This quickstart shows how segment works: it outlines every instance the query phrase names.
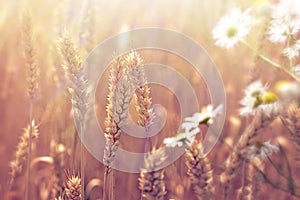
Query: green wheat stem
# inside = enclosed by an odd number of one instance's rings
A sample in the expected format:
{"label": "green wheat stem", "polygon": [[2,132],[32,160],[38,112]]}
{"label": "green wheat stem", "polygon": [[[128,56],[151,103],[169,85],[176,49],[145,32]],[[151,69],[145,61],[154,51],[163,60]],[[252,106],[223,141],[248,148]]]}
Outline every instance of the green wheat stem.
{"label": "green wheat stem", "polygon": [[243,40],[241,40],[242,45],[243,44],[256,54],[260,59],[276,68],[280,69],[281,70],[287,74],[298,82],[300,82],[300,77],[297,77],[296,75],[286,68],[275,62],[270,59],[264,55],[262,54],[250,45],[247,41]]}

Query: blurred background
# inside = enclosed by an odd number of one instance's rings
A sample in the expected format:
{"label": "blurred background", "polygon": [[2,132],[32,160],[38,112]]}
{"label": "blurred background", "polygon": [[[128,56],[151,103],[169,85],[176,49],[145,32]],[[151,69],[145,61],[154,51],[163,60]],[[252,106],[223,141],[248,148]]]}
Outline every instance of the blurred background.
{"label": "blurred background", "polygon": [[[61,169],[63,173],[67,170],[79,173],[79,157],[74,165],[70,165],[70,158],[73,150],[75,129],[72,116],[70,96],[67,90],[67,83],[65,74],[61,66],[62,60],[57,50],[56,41],[64,29],[68,30],[80,50],[83,60],[97,44],[110,37],[128,30],[145,27],[160,27],[183,33],[197,42],[205,49],[218,68],[224,83],[227,97],[227,116],[225,125],[222,135],[232,144],[237,138],[247,122],[239,118],[239,101],[242,97],[245,86],[254,80],[259,79],[272,85],[281,80],[290,80],[287,76],[267,66],[256,58],[249,50],[242,46],[228,50],[216,47],[212,38],[212,30],[220,18],[233,8],[238,7],[244,9],[252,7],[256,13],[263,15],[267,11],[263,5],[269,1],[259,0],[255,1],[251,0],[238,1],[230,0],[193,0],[183,1],[175,0],[153,1],[137,0],[128,1],[124,0],[107,1],[93,0],[82,1],[78,0],[35,0],[14,1],[2,0],[0,8],[0,153],[1,162],[0,169],[0,199],[23,199],[24,187],[24,177],[19,177],[12,191],[8,196],[7,191],[10,174],[9,164],[14,158],[14,153],[20,137],[28,123],[29,103],[27,91],[27,72],[24,56],[24,45],[22,39],[22,13],[29,11],[32,18],[32,30],[39,74],[39,87],[36,93],[36,99],[34,103],[33,116],[39,127],[40,134],[33,147],[33,158],[48,156],[61,144],[63,148],[57,151],[65,153],[65,169]],[[148,49],[140,52],[146,62],[156,62],[172,66],[186,77],[196,91],[200,107],[206,105],[210,102],[210,97],[203,79],[192,70],[190,64],[178,56],[165,52],[153,52]],[[172,93],[165,88],[153,86],[150,91],[154,103],[160,103],[166,107],[168,114],[167,123],[162,132],[153,138],[153,146],[160,146],[163,138],[174,135],[180,123],[180,111],[178,102]],[[184,156],[166,169],[167,199],[195,199],[187,177]],[[138,174],[129,174],[121,172],[116,172],[117,190],[117,199],[139,199],[140,194],[137,185]],[[33,176],[31,182],[31,195],[33,199],[41,199],[40,194],[51,187],[51,183],[47,183],[47,177],[51,177],[52,167],[45,163],[32,166]],[[264,50],[275,59],[280,59],[280,51],[265,41],[264,26],[256,28],[249,38],[255,46],[264,45]],[[85,152],[86,157],[85,178],[87,183],[94,178],[103,179],[103,165],[93,158],[89,153]],[[209,156],[214,167],[216,179],[220,173],[218,166],[223,164],[229,151],[223,143],[218,143]],[[126,149],[139,152],[142,147],[137,140],[125,135],[121,140],[121,144]],[[103,120],[105,116],[106,96],[96,94],[99,123],[103,125]],[[281,138],[284,131],[280,129],[279,122],[275,122],[276,132],[271,128],[265,131],[272,133],[274,137]],[[101,197],[102,192],[100,187],[92,190],[90,199],[96,199]],[[286,193],[273,189],[279,199],[289,199]],[[103,82],[107,81],[108,71],[106,71]],[[97,91],[102,94],[108,91]],[[269,191],[272,187],[265,186]]]}

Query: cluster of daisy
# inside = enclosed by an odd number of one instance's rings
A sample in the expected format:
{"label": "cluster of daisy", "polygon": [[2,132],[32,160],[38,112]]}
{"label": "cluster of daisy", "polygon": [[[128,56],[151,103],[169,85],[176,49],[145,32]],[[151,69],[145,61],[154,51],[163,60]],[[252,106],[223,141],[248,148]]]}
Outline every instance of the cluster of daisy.
{"label": "cluster of daisy", "polygon": [[[268,117],[278,114],[279,109],[279,105],[277,96],[273,92],[269,91],[268,85],[263,85],[261,81],[257,80],[249,85],[244,91],[244,98],[239,102],[243,106],[240,110],[240,115],[251,115],[262,114]],[[259,162],[261,163],[266,160],[274,153],[278,152],[279,148],[275,145],[271,144],[270,141],[262,142],[264,141],[257,141],[254,145],[247,147],[246,152],[246,158],[255,163]]]}
{"label": "cluster of daisy", "polygon": [[300,29],[300,1],[296,0],[281,0],[273,9],[271,17],[272,19],[270,23],[269,31],[268,32],[269,36],[269,40],[274,43],[284,43],[285,47],[283,50],[283,55],[287,57],[287,58],[291,60],[299,56],[300,46],[300,40],[296,37],[299,33]]}
{"label": "cluster of daisy", "polygon": [[200,112],[194,113],[195,114],[191,117],[186,117],[183,122],[181,126],[184,131],[179,133],[174,137],[165,138],[163,142],[166,146],[167,147],[176,147],[176,146],[180,147],[184,145],[186,145],[190,146],[193,142],[195,137],[200,131],[199,125],[203,124],[205,125],[209,125],[213,124],[214,121],[218,114],[222,112],[223,107],[224,106],[220,105],[214,109],[213,105],[209,105],[201,109],[203,110],[199,113]]}
{"label": "cluster of daisy", "polygon": [[[240,110],[240,115],[255,115],[260,113],[265,115],[265,116],[269,117],[278,113],[279,109],[279,105],[277,96],[272,92],[267,89],[269,89],[268,85],[263,85],[261,81],[257,80],[249,85],[244,91],[245,94],[243,99],[239,102],[243,106]],[[272,154],[279,151],[279,148],[275,145],[271,144],[270,141],[264,142],[258,141],[253,145],[246,149],[246,156],[248,160],[255,161],[260,161],[260,162],[265,160]]]}
{"label": "cluster of daisy", "polygon": [[[289,64],[293,71],[298,77],[299,73],[299,65],[293,63],[300,54],[300,37],[299,39],[300,31],[300,0],[280,0],[278,4],[272,6],[269,18],[268,27],[266,35],[270,42],[283,46],[282,54],[290,61]],[[226,16],[222,17],[216,26],[213,31],[212,36],[215,40],[216,45],[227,49],[231,48],[240,42],[245,42],[243,43],[248,44],[245,39],[253,28],[259,22],[264,20],[259,20],[259,17],[254,17],[250,9],[243,11],[237,8],[233,8]]]}

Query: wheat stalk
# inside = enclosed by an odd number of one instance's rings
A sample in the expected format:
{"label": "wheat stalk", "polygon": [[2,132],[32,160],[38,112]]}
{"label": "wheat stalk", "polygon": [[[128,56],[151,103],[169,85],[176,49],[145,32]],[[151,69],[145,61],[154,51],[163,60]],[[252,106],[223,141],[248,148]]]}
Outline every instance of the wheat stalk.
{"label": "wheat stalk", "polygon": [[248,147],[254,144],[257,140],[258,134],[275,119],[276,115],[274,112],[271,116],[268,116],[263,113],[258,113],[260,114],[257,114],[249,125],[246,129],[242,134],[240,138],[234,147],[233,150],[227,159],[226,163],[226,167],[225,171],[221,174],[221,181],[224,185],[223,196],[224,199],[227,199],[232,185],[231,184],[232,180],[236,175],[238,173],[236,173],[239,167],[243,161],[247,148]]}
{"label": "wheat stalk", "polygon": [[258,197],[259,190],[260,184],[259,186],[258,180],[254,179],[256,178],[255,170],[254,166],[257,167],[255,163],[248,162],[246,166],[246,162],[248,161],[244,160],[243,163],[243,170],[242,175],[243,177],[242,184],[241,188],[237,191],[237,199],[246,200],[250,200],[259,199]]}
{"label": "wheat stalk", "polygon": [[[34,44],[34,36],[32,28],[32,18],[29,12],[30,11],[27,11],[23,13],[22,20],[22,26],[23,24],[22,33],[24,45],[24,51],[25,59],[27,70],[28,93],[29,97],[29,122],[31,123],[33,120],[32,114],[33,110],[33,106],[36,90],[38,87],[38,80],[37,82],[38,75],[38,71],[36,59],[36,50]],[[29,167],[27,168],[26,177],[26,185],[27,185],[25,193],[25,199],[29,199],[30,168]],[[28,155],[27,162],[28,166],[30,165],[31,159],[31,150],[32,142],[31,137],[29,137],[28,144]],[[30,132],[33,130],[29,130]]]}
{"label": "wheat stalk", "polygon": [[108,177],[110,173],[111,183],[110,193],[111,199],[114,199],[114,176],[111,169],[112,163],[114,161],[121,134],[120,126],[126,123],[130,101],[131,100],[132,86],[129,76],[124,75],[125,73],[124,59],[122,57],[118,57],[113,60],[111,67],[109,81],[109,93],[107,97],[108,102],[106,107],[106,111],[107,115],[105,121],[105,131],[106,145],[104,151],[104,155],[103,159],[105,166],[104,178],[103,199],[107,200],[106,199],[106,190],[108,182]]}
{"label": "wheat stalk", "polygon": [[[79,51],[74,43],[71,38],[69,32],[65,30],[61,37],[58,40],[58,48],[65,60],[65,62],[63,66],[69,78],[72,83],[71,91],[72,95],[72,99],[73,111],[75,118],[79,124],[79,128],[78,132],[83,140],[84,134],[84,126],[86,118],[86,115],[88,111],[89,101],[88,82],[86,77],[84,73],[84,69],[81,65],[82,61]],[[81,141],[81,171],[82,191],[84,191],[84,147]],[[82,199],[84,199],[84,194],[82,194]],[[73,152],[73,156],[75,156],[75,152]]]}
{"label": "wheat stalk", "polygon": [[148,155],[145,160],[145,165],[143,169],[141,169],[141,171],[139,181],[139,187],[141,190],[143,195],[146,199],[153,200],[151,199],[163,200],[166,193],[167,193],[166,190],[164,180],[164,170],[157,170],[163,163],[166,159],[167,158],[163,149],[159,148],[160,149],[153,149]]}
{"label": "wheat stalk", "polygon": [[281,117],[281,119],[283,123],[287,128],[289,132],[296,147],[297,154],[296,161],[296,165],[299,169],[300,167],[300,125],[300,107],[296,104],[298,103],[291,103],[288,109],[286,116]]}
{"label": "wheat stalk", "polygon": [[203,152],[203,147],[201,143],[196,140],[195,140],[193,144],[188,148],[186,150],[186,166],[188,167],[188,171],[187,173],[190,179],[193,186],[193,189],[196,195],[197,199],[202,200],[207,200],[212,199],[212,196],[214,192],[213,179],[213,173],[210,162],[209,161],[207,157],[204,157]]}
{"label": "wheat stalk", "polygon": [[[131,97],[132,91],[132,87],[130,81],[127,76],[125,76],[117,83],[113,98],[113,118],[115,122],[117,125],[118,129],[123,125],[125,124],[128,117],[128,113]],[[112,147],[110,152],[112,153],[106,158],[108,158],[106,164],[111,167],[112,162],[114,161],[115,155],[119,141],[120,137],[120,131],[117,131],[117,133],[113,139],[114,140],[107,140],[107,141],[112,144],[108,144],[109,147]],[[111,182],[112,186],[111,191],[111,198],[114,199],[115,189],[114,178],[114,174],[112,174],[111,177]]]}
{"label": "wheat stalk", "polygon": [[[137,103],[135,107],[136,110],[138,114],[138,118],[137,121],[138,125],[144,127],[146,135],[150,134],[149,133],[149,128],[152,123],[152,121],[154,117],[151,108],[152,100],[150,96],[150,89],[148,85],[143,66],[144,61],[143,60],[138,52],[134,50],[132,50],[125,58],[125,63],[126,69],[130,75],[132,79],[133,85],[136,88],[134,97]],[[148,152],[149,151],[151,147],[150,142],[150,138],[146,136],[145,141],[144,152]],[[143,196],[143,194],[140,195]]]}
{"label": "wheat stalk", "polygon": [[238,199],[249,200],[260,199],[259,196],[261,186],[261,182],[263,177],[262,178],[260,173],[259,175],[257,172],[258,169],[264,176],[266,176],[263,171],[263,169],[264,165],[259,164],[258,162],[247,160],[246,160],[242,163],[245,164],[244,174],[245,172],[245,179],[241,189],[238,191],[239,197]]}
{"label": "wheat stalk", "polygon": [[[29,141],[30,139],[34,139],[38,137],[39,133],[38,128],[38,126],[36,126],[34,120],[25,128],[24,127],[24,132],[20,139],[20,141],[17,146],[17,149],[15,153],[15,159],[11,162],[10,163],[11,174],[10,185],[12,185],[16,177],[20,175],[23,171],[26,159],[27,158],[28,160],[28,149],[30,148]],[[26,168],[30,168],[29,164]]]}
{"label": "wheat stalk", "polygon": [[[105,119],[105,131],[106,145],[105,145],[103,161],[106,166],[105,169],[104,173],[103,194],[103,199],[105,200],[108,198],[106,194],[106,188],[108,188],[108,177],[111,172],[111,165],[114,159],[118,144],[120,139],[121,133],[120,129],[114,119],[114,110],[113,112],[114,107],[113,100],[115,93],[116,86],[122,75],[122,60],[119,56],[118,58],[114,59],[110,69],[109,86],[108,88],[109,92],[107,99],[108,102],[106,108],[106,113],[107,115]],[[113,177],[110,178],[113,179]]]}
{"label": "wheat stalk", "polygon": [[259,189],[260,187],[259,180],[256,180],[256,176],[255,169],[252,164],[251,163],[247,165],[247,175],[248,179],[246,187],[246,194],[243,198],[246,200],[252,200],[259,199]]}

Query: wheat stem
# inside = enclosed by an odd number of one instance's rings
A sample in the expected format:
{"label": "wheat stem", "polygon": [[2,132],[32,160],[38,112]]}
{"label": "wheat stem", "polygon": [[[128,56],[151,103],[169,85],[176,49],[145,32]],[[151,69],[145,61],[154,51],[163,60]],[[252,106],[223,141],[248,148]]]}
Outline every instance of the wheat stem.
{"label": "wheat stem", "polygon": [[[28,150],[27,165],[26,180],[26,184],[27,186],[25,192],[25,200],[29,200],[30,198],[29,194],[30,182],[30,167],[29,167],[31,162],[31,158],[32,148],[31,150],[32,144],[32,137],[29,137],[28,144]],[[30,103],[29,112],[29,121],[32,122],[32,115],[33,103],[31,99]],[[32,132],[32,125],[30,125],[29,128],[29,133],[31,136]]]}
{"label": "wheat stem", "polygon": [[246,148],[254,144],[258,135],[261,131],[262,130],[274,120],[276,115],[275,113],[270,116],[267,116],[263,113],[258,113],[254,118],[253,120],[246,129],[241,136],[239,140],[233,149],[227,160],[225,172],[221,175],[221,183],[222,181],[224,185],[223,194],[223,199],[227,199],[232,185],[231,186],[232,179],[236,176],[236,172],[241,163],[244,159],[244,155]]}
{"label": "wheat stem", "polygon": [[28,71],[27,75],[28,83],[29,106],[29,124],[30,122],[29,131],[28,145],[27,154],[28,152],[27,159],[26,182],[25,196],[25,200],[31,199],[30,198],[29,194],[30,184],[30,165],[32,153],[32,139],[31,135],[33,130],[32,124],[33,120],[33,108],[35,95],[38,84],[37,80],[38,74],[36,58],[36,50],[34,46],[34,37],[32,27],[32,18],[29,12],[25,11],[23,14],[22,18],[23,28],[22,32],[24,44],[24,53],[26,62],[26,66]]}

